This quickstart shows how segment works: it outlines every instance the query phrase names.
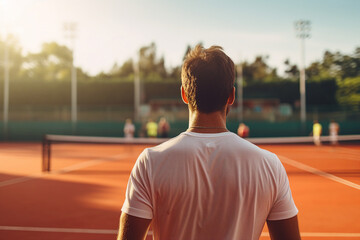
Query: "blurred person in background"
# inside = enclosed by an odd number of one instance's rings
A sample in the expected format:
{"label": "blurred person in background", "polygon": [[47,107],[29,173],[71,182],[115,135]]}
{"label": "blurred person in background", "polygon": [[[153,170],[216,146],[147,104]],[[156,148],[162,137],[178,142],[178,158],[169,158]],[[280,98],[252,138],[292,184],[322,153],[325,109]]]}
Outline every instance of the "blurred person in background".
{"label": "blurred person in background", "polygon": [[161,117],[159,122],[158,125],[158,129],[159,137],[162,138],[168,138],[170,129],[170,126],[168,122],[165,117]]}
{"label": "blurred person in background", "polygon": [[338,136],[340,128],[338,123],[333,120],[331,120],[329,124],[329,131],[330,141],[332,145],[337,145],[338,143]]}
{"label": "blurred person in background", "polygon": [[139,136],[140,138],[144,138],[147,137],[147,131],[146,126],[147,122],[143,121],[142,120],[141,126],[139,132]]}
{"label": "blurred person in background", "polygon": [[246,124],[242,123],[240,123],[237,131],[238,135],[243,138],[247,138],[249,135],[249,128]]}
{"label": "blurred person in background", "polygon": [[151,138],[155,138],[157,137],[158,127],[157,123],[155,122],[151,119],[149,119],[148,123],[146,125],[146,129],[147,137]]}
{"label": "blurred person in background", "polygon": [[321,139],[320,139],[322,132],[322,125],[317,121],[319,120],[314,120],[312,133],[313,137],[314,144],[317,146],[320,146],[321,144]]}
{"label": "blurred person in background", "polygon": [[294,203],[285,169],[276,155],[260,148],[232,133],[226,127],[226,120],[229,110],[235,99],[234,81],[235,77],[234,63],[223,51],[221,47],[213,46],[207,49],[198,44],[185,58],[182,68],[182,77],[181,96],[189,111],[189,125],[187,131],[157,146],[145,149],[138,158],[130,175],[120,219],[118,239],[144,239],[151,223],[154,239],[163,239],[230,240],[237,239],[252,240],[259,239],[266,221],[272,240],[300,240],[297,216],[298,211]]}
{"label": "blurred person in background", "polygon": [[132,120],[128,118],[128,120],[127,118],[124,126],[124,130],[123,128],[125,138],[133,138],[134,136],[135,131],[135,127],[133,123],[132,124]]}

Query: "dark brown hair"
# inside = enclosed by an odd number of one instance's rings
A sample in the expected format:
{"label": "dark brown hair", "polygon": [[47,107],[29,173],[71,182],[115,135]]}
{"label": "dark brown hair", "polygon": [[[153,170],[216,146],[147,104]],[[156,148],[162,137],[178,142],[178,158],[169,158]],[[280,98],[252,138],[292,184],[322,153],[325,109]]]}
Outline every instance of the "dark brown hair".
{"label": "dark brown hair", "polygon": [[182,87],[183,87],[190,106],[193,110],[197,110],[204,113],[209,113],[221,110],[223,110],[233,89],[235,74],[233,61],[224,53],[222,48],[218,46],[213,46],[207,49],[203,48],[201,45],[197,45],[194,49],[189,52],[184,61],[182,68],[182,72],[181,76],[182,80]]}

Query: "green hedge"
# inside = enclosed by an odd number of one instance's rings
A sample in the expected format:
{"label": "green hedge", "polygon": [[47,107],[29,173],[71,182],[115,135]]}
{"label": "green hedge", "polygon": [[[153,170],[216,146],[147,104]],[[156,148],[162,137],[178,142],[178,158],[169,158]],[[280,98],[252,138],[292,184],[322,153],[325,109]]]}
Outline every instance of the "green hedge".
{"label": "green hedge", "polygon": [[[8,131],[6,136],[4,135],[3,128],[3,123],[0,123],[0,128],[2,132],[0,140],[13,141],[40,141],[45,134],[71,135],[90,136],[123,137],[123,122],[78,122],[75,127],[69,122],[10,122],[8,125]],[[268,122],[245,122],[250,128],[250,137],[275,137],[298,136],[309,136],[312,128],[312,121],[307,121],[305,125],[298,121],[291,122],[274,123]],[[342,121],[344,122],[339,122],[341,135],[360,134],[360,126],[357,121]],[[177,122],[170,122],[171,128],[170,137],[173,137],[186,130],[188,126],[188,121],[179,121]],[[228,121],[227,126],[229,130],[236,133],[239,122],[235,121]],[[323,134],[328,136],[328,127],[329,121],[320,121],[323,127]],[[136,136],[139,136],[141,127],[141,123],[136,123]]]}
{"label": "green hedge", "polygon": [[[71,86],[70,82],[18,81],[12,81],[10,84],[10,105],[69,105],[71,100]],[[78,105],[133,105],[134,101],[134,86],[132,82],[117,82],[111,81],[97,82],[91,81],[89,82],[79,81],[78,86]],[[299,98],[299,85],[297,82],[285,81],[268,83],[254,84],[245,87],[243,91],[244,93],[244,98],[278,98],[281,102],[293,104]],[[335,79],[330,79],[319,82],[309,81],[306,86],[307,90],[307,104],[311,105],[326,104],[336,104],[336,96],[337,87]],[[180,99],[180,81],[178,82],[146,82],[141,85],[142,91],[142,101],[148,102],[152,99]],[[4,98],[0,98],[0,103],[2,108]]]}

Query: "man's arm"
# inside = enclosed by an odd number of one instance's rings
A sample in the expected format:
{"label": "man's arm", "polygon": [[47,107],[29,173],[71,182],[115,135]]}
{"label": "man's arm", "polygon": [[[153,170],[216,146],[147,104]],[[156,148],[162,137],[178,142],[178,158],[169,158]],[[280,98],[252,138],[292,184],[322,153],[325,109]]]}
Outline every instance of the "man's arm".
{"label": "man's arm", "polygon": [[289,219],[279,220],[274,221],[270,220],[267,221],[267,223],[271,239],[274,240],[299,240],[301,239],[298,225],[298,221],[297,216],[296,216]]}
{"label": "man's arm", "polygon": [[142,240],[146,238],[146,235],[149,228],[150,227],[151,219],[147,219],[135,217],[122,212],[120,219],[120,224],[118,236],[117,240]]}

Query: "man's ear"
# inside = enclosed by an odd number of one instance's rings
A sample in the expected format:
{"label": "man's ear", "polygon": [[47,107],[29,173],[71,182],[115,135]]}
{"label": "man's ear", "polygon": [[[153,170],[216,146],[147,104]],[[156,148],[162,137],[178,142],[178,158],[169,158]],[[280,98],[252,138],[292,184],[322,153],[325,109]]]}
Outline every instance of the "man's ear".
{"label": "man's ear", "polygon": [[235,87],[233,87],[233,88],[228,99],[227,103],[228,105],[232,105],[234,103],[235,99]]}
{"label": "man's ear", "polygon": [[185,91],[182,85],[181,87],[181,97],[184,103],[187,104],[188,104],[188,100],[186,96]]}

